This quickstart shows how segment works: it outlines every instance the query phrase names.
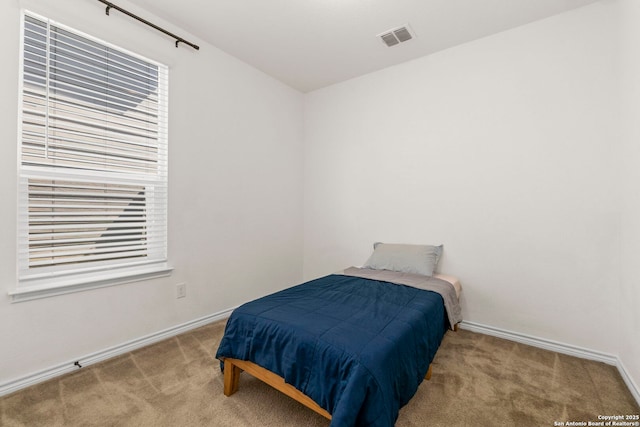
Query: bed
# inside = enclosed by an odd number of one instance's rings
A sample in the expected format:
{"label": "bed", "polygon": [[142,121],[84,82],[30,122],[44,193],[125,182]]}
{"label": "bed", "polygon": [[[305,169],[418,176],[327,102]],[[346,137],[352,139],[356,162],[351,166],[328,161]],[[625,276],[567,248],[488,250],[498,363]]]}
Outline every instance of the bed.
{"label": "bed", "polygon": [[262,380],[330,420],[332,426],[393,426],[400,410],[412,397],[423,379],[430,375],[433,358],[447,329],[453,329],[461,319],[458,302],[459,284],[454,278],[433,275],[433,267],[426,275],[413,272],[372,268],[377,264],[366,263],[364,268],[352,268],[301,284],[247,303],[235,309],[228,321],[216,355],[224,372],[224,393],[229,396],[237,391],[240,372],[244,371]]}

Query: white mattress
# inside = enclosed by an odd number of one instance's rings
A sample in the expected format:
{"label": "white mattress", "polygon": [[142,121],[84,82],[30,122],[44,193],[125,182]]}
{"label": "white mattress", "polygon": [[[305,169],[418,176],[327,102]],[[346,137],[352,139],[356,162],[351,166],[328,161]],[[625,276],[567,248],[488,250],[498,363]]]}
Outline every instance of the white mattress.
{"label": "white mattress", "polygon": [[454,286],[457,298],[459,299],[461,291],[462,290],[460,282],[458,278],[454,276],[437,273],[432,277],[438,278],[442,280],[444,280],[450,283]]}
{"label": "white mattress", "polygon": [[[438,278],[442,280],[444,280],[452,284],[455,290],[456,294],[456,296],[459,300],[462,289],[459,279],[456,277],[451,275],[447,275],[439,273],[433,275],[433,277]],[[335,273],[338,274],[343,274],[345,270],[341,270],[341,271]],[[356,267],[358,268],[362,268],[361,265],[360,267]]]}

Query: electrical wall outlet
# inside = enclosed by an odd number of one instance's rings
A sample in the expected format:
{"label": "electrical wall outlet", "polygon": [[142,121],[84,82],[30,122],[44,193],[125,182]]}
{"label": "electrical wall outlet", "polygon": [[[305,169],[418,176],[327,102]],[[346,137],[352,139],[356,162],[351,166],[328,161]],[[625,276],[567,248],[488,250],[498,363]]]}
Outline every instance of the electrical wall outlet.
{"label": "electrical wall outlet", "polygon": [[182,298],[186,297],[186,283],[181,283],[176,285],[176,298]]}

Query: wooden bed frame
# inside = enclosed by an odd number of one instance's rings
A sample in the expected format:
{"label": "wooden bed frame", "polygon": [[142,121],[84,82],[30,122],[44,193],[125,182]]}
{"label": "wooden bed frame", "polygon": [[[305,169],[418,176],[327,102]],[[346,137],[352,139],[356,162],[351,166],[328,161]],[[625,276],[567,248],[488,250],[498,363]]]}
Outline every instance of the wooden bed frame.
{"label": "wooden bed frame", "polygon": [[[285,382],[283,378],[272,372],[252,362],[231,358],[224,358],[224,392],[225,396],[230,396],[239,390],[239,381],[241,372],[244,371],[290,397],[329,420],[332,418],[331,414],[306,395],[291,385]],[[425,376],[425,380],[430,380],[432,373],[432,365],[431,363]],[[458,325],[456,324],[452,330],[458,332]]]}
{"label": "wooden bed frame", "polygon": [[[225,358],[224,361],[225,366],[224,371],[224,395],[230,396],[238,391],[240,374],[243,370],[248,373],[295,400],[329,420],[333,419],[331,414],[306,395],[291,385],[285,382],[283,378],[264,368],[252,362],[229,358]],[[430,380],[432,372],[432,366],[430,363],[425,379]]]}

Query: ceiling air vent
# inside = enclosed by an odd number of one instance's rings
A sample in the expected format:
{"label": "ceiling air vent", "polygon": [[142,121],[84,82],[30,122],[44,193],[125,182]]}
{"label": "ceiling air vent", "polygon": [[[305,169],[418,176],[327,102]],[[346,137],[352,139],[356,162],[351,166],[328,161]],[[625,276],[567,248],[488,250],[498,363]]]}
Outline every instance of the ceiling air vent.
{"label": "ceiling air vent", "polygon": [[378,35],[387,46],[391,47],[403,42],[410,40],[415,37],[408,24],[407,25],[389,30],[383,33]]}

